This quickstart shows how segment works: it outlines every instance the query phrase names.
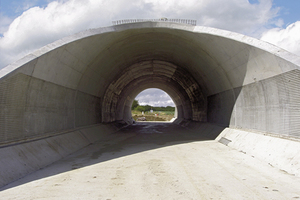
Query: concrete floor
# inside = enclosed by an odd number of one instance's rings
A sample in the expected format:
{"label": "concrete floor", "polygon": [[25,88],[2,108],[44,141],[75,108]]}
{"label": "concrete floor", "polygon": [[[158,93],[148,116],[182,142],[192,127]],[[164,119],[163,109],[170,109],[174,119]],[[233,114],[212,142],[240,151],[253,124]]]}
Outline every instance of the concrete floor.
{"label": "concrete floor", "polygon": [[0,190],[0,199],[102,199],[106,200],[125,199],[250,199],[300,199],[300,177],[292,176],[250,156],[226,146],[213,140],[202,138],[197,134],[177,125],[166,123],[140,123],[129,127],[110,135],[103,140],[87,147],[47,167],[6,186]]}

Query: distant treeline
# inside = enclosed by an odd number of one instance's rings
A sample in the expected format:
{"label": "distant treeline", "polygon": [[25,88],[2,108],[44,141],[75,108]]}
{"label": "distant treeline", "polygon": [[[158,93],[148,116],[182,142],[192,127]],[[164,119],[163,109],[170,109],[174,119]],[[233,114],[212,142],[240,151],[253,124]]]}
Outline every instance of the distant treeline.
{"label": "distant treeline", "polygon": [[130,109],[138,111],[142,112],[143,110],[144,112],[152,110],[155,111],[173,111],[173,112],[175,111],[175,107],[168,106],[166,107],[155,107],[148,105],[139,105],[138,100],[134,100],[133,105],[132,103],[132,108]]}

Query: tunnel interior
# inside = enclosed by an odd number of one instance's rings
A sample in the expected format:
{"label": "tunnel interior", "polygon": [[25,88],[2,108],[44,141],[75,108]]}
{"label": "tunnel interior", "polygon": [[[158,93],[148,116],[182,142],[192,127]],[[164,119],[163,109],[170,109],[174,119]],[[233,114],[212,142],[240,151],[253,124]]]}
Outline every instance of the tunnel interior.
{"label": "tunnel interior", "polygon": [[206,102],[202,93],[200,87],[190,74],[182,69],[180,70],[172,64],[161,61],[151,60],[153,61],[144,61],[133,65],[124,70],[122,76],[110,84],[104,96],[102,117],[104,117],[103,122],[108,122],[124,120],[128,123],[132,123],[131,110],[131,106],[134,99],[140,92],[151,87],[156,87],[168,93],[175,103],[177,112],[177,118],[198,121],[206,121]]}
{"label": "tunnel interior", "polygon": [[1,141],[5,142],[33,138],[92,125],[119,122],[132,125],[131,106],[135,96],[145,89],[155,87],[163,90],[169,94],[176,105],[178,115],[175,123],[186,121],[216,124],[227,127],[259,131],[298,137],[300,125],[292,122],[297,119],[296,110],[299,87],[299,70],[297,58],[281,49],[243,35],[211,28],[172,23],[156,22],[142,22],[89,30],[60,40],[46,46],[2,70],[1,87],[1,119],[0,123]]}
{"label": "tunnel interior", "polygon": [[[300,61],[299,57],[267,43],[239,34],[211,28],[166,22],[142,22],[89,30],[64,38],[46,46],[10,65],[0,71],[0,162],[5,172],[0,174],[0,186],[8,183],[51,163],[92,143],[111,133],[132,124],[131,107],[134,98],[142,91],[148,88],[158,88],[169,94],[176,106],[177,118],[173,123],[192,129],[198,134],[213,138],[224,130],[239,130],[238,134],[247,137],[247,131],[276,135],[277,137],[300,138],[299,108],[300,90]],[[268,154],[272,162],[280,157],[271,149]],[[255,146],[258,142],[248,143]]]}

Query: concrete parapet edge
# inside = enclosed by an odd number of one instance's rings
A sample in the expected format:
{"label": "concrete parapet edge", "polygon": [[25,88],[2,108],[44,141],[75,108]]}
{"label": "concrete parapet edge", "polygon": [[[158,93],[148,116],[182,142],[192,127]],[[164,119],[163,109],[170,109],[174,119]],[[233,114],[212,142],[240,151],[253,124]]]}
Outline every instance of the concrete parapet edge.
{"label": "concrete parapet edge", "polygon": [[268,163],[268,164],[295,176],[300,176],[300,143],[299,141],[276,137],[269,135],[235,129],[229,128],[225,128],[222,132],[215,140],[216,140],[230,147],[238,150],[251,156],[261,160]]}
{"label": "concrete parapet edge", "polygon": [[98,125],[87,127],[67,133],[29,142],[17,144],[5,147],[0,148],[0,167],[1,165],[0,174],[0,187],[3,186],[49,165],[99,140],[109,134],[116,132],[119,128],[114,124],[98,124]]}

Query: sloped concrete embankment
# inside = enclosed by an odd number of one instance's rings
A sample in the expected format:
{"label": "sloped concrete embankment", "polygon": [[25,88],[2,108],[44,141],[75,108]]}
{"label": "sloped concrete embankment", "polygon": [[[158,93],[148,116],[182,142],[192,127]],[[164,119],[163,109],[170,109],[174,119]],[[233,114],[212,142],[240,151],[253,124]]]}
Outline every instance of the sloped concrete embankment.
{"label": "sloped concrete embankment", "polygon": [[197,132],[209,139],[215,138],[215,140],[229,147],[237,150],[269,164],[269,165],[293,175],[300,177],[300,139],[295,137],[280,135],[271,134],[250,130],[245,130],[230,128],[210,123],[202,123],[190,121],[180,121],[179,124],[194,132]]}
{"label": "sloped concrete embankment", "polygon": [[55,162],[87,146],[92,143],[99,140],[104,137],[119,130],[120,129],[119,125],[111,123],[113,124],[100,124],[83,128],[68,132],[62,133],[58,135],[42,139],[4,146],[0,147],[0,167],[1,165],[0,174],[0,187],[5,185],[29,174]]}
{"label": "sloped concrete embankment", "polygon": [[242,152],[250,155],[256,158],[268,163],[268,164],[295,176],[300,176],[300,140],[296,138],[279,136],[263,133],[257,132],[253,132],[235,129],[227,128],[222,131],[222,133],[215,139],[218,141],[230,147],[238,150]]}

